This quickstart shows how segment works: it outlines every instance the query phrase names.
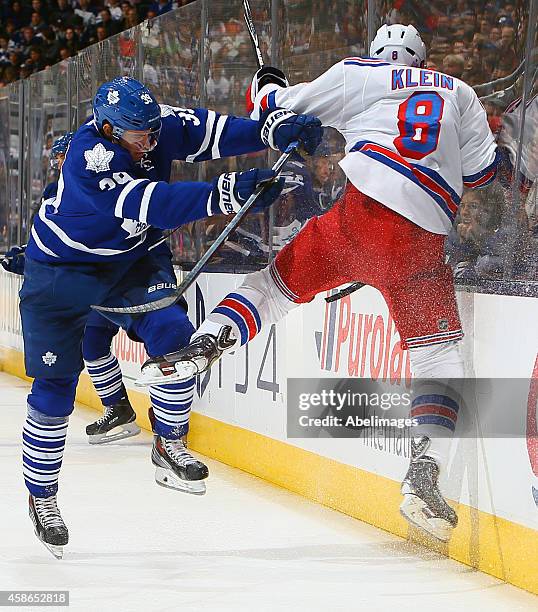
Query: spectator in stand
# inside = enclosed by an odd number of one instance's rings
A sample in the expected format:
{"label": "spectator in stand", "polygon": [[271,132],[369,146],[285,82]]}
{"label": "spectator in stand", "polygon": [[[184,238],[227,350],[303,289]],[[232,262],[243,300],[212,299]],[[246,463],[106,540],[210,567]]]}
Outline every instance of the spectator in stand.
{"label": "spectator in stand", "polygon": [[99,13],[96,23],[105,29],[106,34],[105,38],[116,34],[120,32],[121,28],[118,22],[113,20],[111,14],[110,10],[107,8],[103,8]]}
{"label": "spectator in stand", "polygon": [[473,281],[480,277],[495,277],[502,273],[503,266],[504,250],[507,240],[506,230],[502,228],[502,220],[504,208],[504,196],[501,188],[495,184],[482,190],[469,190],[464,193],[456,221],[452,230],[447,239],[445,247],[449,263],[454,269],[455,278],[468,281]]}
{"label": "spectator in stand", "polygon": [[9,41],[8,37],[4,35],[0,35],[0,67],[8,66],[10,62],[9,57],[9,53],[10,53],[8,49]]}
{"label": "spectator in stand", "polygon": [[46,65],[51,65],[59,61],[61,44],[59,39],[56,36],[54,31],[49,27],[42,32],[43,45],[43,58]]}
{"label": "spectator in stand", "polygon": [[73,57],[75,55],[81,47],[80,46],[77,35],[72,27],[68,27],[65,31],[64,39],[63,43],[63,47],[68,49]]}
{"label": "spectator in stand", "polygon": [[40,33],[44,29],[48,26],[47,25],[42,15],[38,12],[33,12],[31,15],[30,27],[33,29],[36,35]]}
{"label": "spectator in stand", "polygon": [[28,58],[30,51],[30,49],[42,43],[42,38],[36,36],[32,27],[29,26],[22,29],[22,39],[19,47],[24,59]]}
{"label": "spectator in stand", "polygon": [[22,28],[29,20],[28,11],[24,10],[23,6],[21,2],[17,0],[12,2],[10,10],[8,10],[8,16],[14,24],[16,29]]}
{"label": "spectator in stand", "polygon": [[72,56],[71,52],[68,48],[64,47],[61,47],[59,51],[59,61],[63,61],[68,59]]}
{"label": "spectator in stand", "polygon": [[159,0],[151,5],[149,9],[157,16],[161,15],[170,11],[173,9],[173,5],[172,1],[168,0]]}
{"label": "spectator in stand", "polygon": [[123,17],[123,13],[120,4],[120,0],[105,0],[105,6],[109,9],[111,16],[114,21],[122,21]]}
{"label": "spectator in stand", "polygon": [[40,47],[35,46],[30,48],[29,56],[25,62],[25,66],[31,69],[32,73],[36,72],[45,68],[46,64],[43,58],[42,52]]}
{"label": "spectator in stand", "polygon": [[129,5],[129,8],[126,9],[126,14],[124,18],[124,27],[127,29],[137,26],[140,22],[140,20],[136,8]]}
{"label": "spectator in stand", "polygon": [[32,10],[32,11],[40,14],[43,19],[44,23],[48,23],[48,14],[49,12],[47,8],[43,3],[42,0],[32,0],[31,4]]}
{"label": "spectator in stand", "polygon": [[67,0],[57,0],[57,8],[50,14],[49,25],[53,26],[59,29],[63,29],[69,26],[74,26],[75,15],[73,9],[69,5]]}
{"label": "spectator in stand", "polygon": [[465,61],[463,56],[459,55],[448,55],[443,59],[443,64],[442,71],[447,74],[454,77],[461,78],[464,72],[465,68]]}
{"label": "spectator in stand", "polygon": [[213,69],[210,77],[207,82],[207,93],[211,100],[217,103],[223,103],[227,101],[231,90],[231,82],[224,75],[224,71],[222,65],[216,65]]}
{"label": "spectator in stand", "polygon": [[79,0],[77,7],[74,11],[75,15],[76,15],[82,19],[83,25],[85,28],[89,28],[95,25],[96,19],[96,15],[92,8],[90,0]]}
{"label": "spectator in stand", "polygon": [[96,29],[96,35],[94,40],[91,40],[91,43],[97,42],[101,42],[107,39],[109,35],[108,36],[106,28],[102,25],[99,25]]}

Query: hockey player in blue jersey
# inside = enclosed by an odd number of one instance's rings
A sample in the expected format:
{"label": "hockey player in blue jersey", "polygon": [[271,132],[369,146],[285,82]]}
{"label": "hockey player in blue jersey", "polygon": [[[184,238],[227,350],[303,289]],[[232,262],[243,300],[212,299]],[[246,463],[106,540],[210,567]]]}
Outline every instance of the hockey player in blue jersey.
{"label": "hockey player in blue jersey", "polygon": [[[111,351],[112,338],[119,332],[119,327],[96,312],[91,312],[87,321],[82,344],[83,359],[95,389],[103,405],[104,411],[101,417],[86,427],[86,431],[90,444],[101,444],[120,440],[140,433],[140,429],[136,423],[136,414],[130,403],[122,378],[122,373],[118,360]],[[67,132],[54,141],[51,149],[50,164],[51,169],[59,174],[74,132]],[[21,275],[24,274],[25,246],[13,246],[0,262],[6,271]],[[58,183],[56,179],[46,185],[43,192],[42,201],[55,199],[57,193]]]}
{"label": "hockey player in blue jersey", "polygon": [[[222,174],[210,183],[168,183],[173,159],[194,162],[261,150],[268,146],[282,150],[296,139],[311,154],[322,139],[321,123],[313,117],[280,110],[270,110],[258,121],[226,116],[204,109],[183,109],[158,105],[150,91],[132,78],[120,78],[100,86],[93,103],[93,116],[73,136],[59,177],[57,195],[53,200],[44,202],[36,216],[26,252],[25,279],[20,294],[26,371],[35,378],[28,400],[28,412],[23,433],[23,469],[29,494],[30,512],[39,539],[59,558],[69,535],[57,506],[58,480],[78,376],[83,367],[81,344],[91,305],[123,306],[163,297],[177,286],[169,252],[160,231],[216,214],[235,214],[260,182],[274,179],[271,169]],[[205,492],[206,466],[190,455],[180,439],[187,431],[194,384],[193,379],[170,386],[151,387],[150,395],[155,418],[155,433],[152,454],[158,484],[198,494]],[[183,303],[138,317],[118,316],[113,321],[144,342],[148,355],[161,355],[187,344],[194,330]],[[275,180],[257,201],[258,210],[269,205],[279,196],[283,181]]]}

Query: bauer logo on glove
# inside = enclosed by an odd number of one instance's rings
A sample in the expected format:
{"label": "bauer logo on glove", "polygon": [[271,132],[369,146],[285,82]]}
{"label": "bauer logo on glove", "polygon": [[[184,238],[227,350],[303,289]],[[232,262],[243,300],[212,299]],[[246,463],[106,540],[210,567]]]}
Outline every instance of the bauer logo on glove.
{"label": "bauer logo on glove", "polygon": [[323,128],[320,120],[313,116],[309,115],[296,114],[291,111],[280,108],[268,110],[263,112],[260,118],[260,123],[261,129],[260,133],[262,141],[268,146],[274,149],[284,152],[290,143],[294,141],[298,141],[302,149],[309,155],[313,155],[316,149],[320,144],[323,137]]}
{"label": "bauer logo on glove", "polygon": [[273,180],[276,173],[272,170],[253,169],[245,172],[227,172],[213,180],[213,188],[208,201],[208,215],[221,214],[233,214],[238,212],[261,183],[274,181],[258,197],[252,211],[259,212],[270,206],[279,196],[284,186],[284,179]]}

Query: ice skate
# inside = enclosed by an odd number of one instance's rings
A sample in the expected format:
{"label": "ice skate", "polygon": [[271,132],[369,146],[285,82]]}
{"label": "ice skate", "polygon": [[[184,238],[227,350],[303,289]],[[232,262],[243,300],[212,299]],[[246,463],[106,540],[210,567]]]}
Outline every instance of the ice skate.
{"label": "ice skate", "polygon": [[233,347],[237,341],[230,336],[232,330],[230,326],[223,326],[218,335],[204,334],[197,337],[188,345],[179,351],[147,360],[143,365],[141,371],[141,377],[134,383],[139,386],[164,385],[188,380],[193,377],[206,371],[220,358],[225,351]]}
{"label": "ice skate", "polygon": [[208,469],[202,462],[195,459],[188,451],[182,439],[174,440],[168,440],[155,434],[152,451],[152,462],[156,467],[155,478],[157,483],[162,486],[183,491],[192,494],[203,495],[206,490],[204,479],[208,477]]}
{"label": "ice skate", "polygon": [[102,444],[116,441],[137,435],[141,431],[135,421],[136,415],[128,399],[129,398],[125,398],[111,406],[106,407],[103,416],[86,427],[86,432],[89,437],[89,444]]}
{"label": "ice skate", "polygon": [[69,542],[68,530],[62,518],[57,505],[56,495],[45,498],[39,498],[29,495],[29,515],[34,525],[35,533],[38,538],[51,553],[58,559],[63,558],[63,547]]}
{"label": "ice skate", "polygon": [[458,520],[455,511],[447,504],[438,487],[439,466],[434,459],[425,454],[430,442],[427,437],[423,436],[416,441],[412,439],[411,446],[412,456],[410,466],[402,484],[401,491],[405,498],[400,506],[400,512],[407,520],[436,538],[445,542],[449,540],[452,530],[457,524]]}

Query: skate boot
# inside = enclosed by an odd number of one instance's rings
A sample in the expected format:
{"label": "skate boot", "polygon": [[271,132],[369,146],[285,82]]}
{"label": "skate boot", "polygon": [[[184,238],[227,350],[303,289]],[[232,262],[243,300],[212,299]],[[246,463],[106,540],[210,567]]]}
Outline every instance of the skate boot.
{"label": "skate boot", "polygon": [[68,530],[62,518],[58,508],[56,495],[46,498],[39,498],[29,495],[29,515],[34,525],[35,533],[38,538],[51,553],[58,559],[63,558],[63,547],[69,542]]}
{"label": "skate boot", "polygon": [[86,432],[89,437],[89,444],[102,444],[120,440],[126,438],[137,435],[141,431],[135,421],[136,415],[127,397],[113,405],[105,407],[105,411],[102,417],[97,420],[86,427]]}
{"label": "skate boot", "polygon": [[231,326],[223,326],[218,335],[204,334],[197,337],[188,345],[176,352],[147,360],[143,365],[141,371],[141,377],[134,383],[139,386],[164,385],[177,382],[185,381],[208,370],[214,362],[218,360],[225,351],[233,347],[237,341],[231,337]]}
{"label": "skate boot", "polygon": [[438,485],[439,466],[434,459],[425,454],[430,443],[429,437],[423,436],[411,442],[411,462],[401,488],[404,499],[400,506],[400,512],[407,520],[436,538],[444,542],[449,540],[452,530],[456,526],[458,521],[456,513],[447,503],[440,492]]}
{"label": "skate boot", "polygon": [[206,491],[206,487],[203,481],[209,474],[207,466],[193,457],[188,451],[182,439],[169,440],[155,434],[152,451],[152,462],[156,467],[155,478],[157,483],[162,486],[194,494],[203,495]]}

